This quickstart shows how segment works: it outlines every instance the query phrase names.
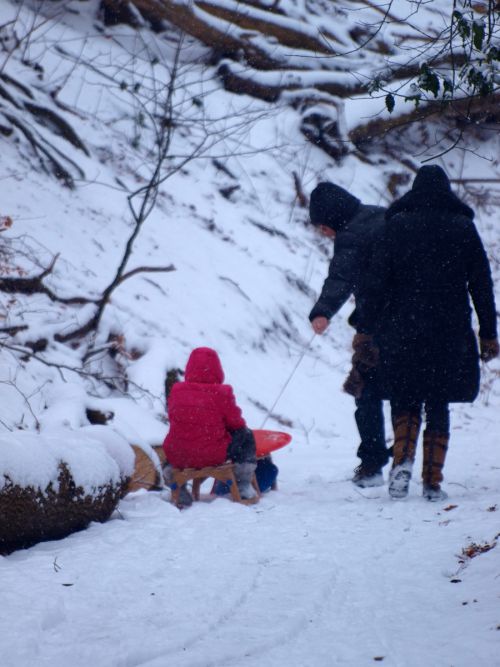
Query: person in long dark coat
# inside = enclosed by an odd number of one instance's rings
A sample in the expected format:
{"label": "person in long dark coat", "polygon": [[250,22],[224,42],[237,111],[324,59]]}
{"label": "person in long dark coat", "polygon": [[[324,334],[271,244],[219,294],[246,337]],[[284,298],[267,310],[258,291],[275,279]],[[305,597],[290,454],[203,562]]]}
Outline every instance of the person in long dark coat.
{"label": "person in long dark coat", "polygon": [[358,329],[366,334],[373,334],[380,351],[380,368],[383,395],[390,399],[394,431],[393,464],[389,480],[389,494],[397,499],[407,496],[421,420],[421,409],[425,404],[426,426],[423,438],[423,494],[429,501],[446,497],[441,488],[442,472],[449,440],[449,402],[472,402],[478,394],[480,370],[478,346],[471,322],[471,298],[479,323],[479,337],[482,360],[489,361],[499,354],[495,303],[489,263],[484,248],[473,221],[474,212],[452,192],[448,178],[440,166],[424,166],[418,171],[411,190],[390,206],[386,213],[386,226],[381,240],[372,258],[370,268],[365,276],[361,302],[358,301]]}
{"label": "person in long dark coat", "polygon": [[[309,210],[311,222],[321,234],[334,240],[334,255],[320,295],[309,316],[314,331],[321,335],[327,328],[332,318],[352,295],[358,300],[360,285],[360,280],[373,245],[383,230],[385,209],[377,206],[365,205],[357,198],[338,185],[328,182],[322,182],[315,187],[311,194]],[[383,409],[379,394],[377,373],[370,358],[370,346],[362,335],[355,335],[353,342],[354,354],[353,360],[363,356],[363,365],[357,364],[358,382],[348,392],[356,397],[355,419],[361,439],[357,454],[361,461],[354,471],[352,482],[361,487],[383,485],[382,467],[389,461],[389,452],[386,446]],[[355,310],[348,320],[356,328]]]}

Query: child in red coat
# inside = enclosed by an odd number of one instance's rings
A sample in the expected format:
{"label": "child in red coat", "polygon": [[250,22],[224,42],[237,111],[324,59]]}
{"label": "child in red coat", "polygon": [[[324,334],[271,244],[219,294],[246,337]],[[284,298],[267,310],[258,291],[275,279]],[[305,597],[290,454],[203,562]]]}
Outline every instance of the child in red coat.
{"label": "child in red coat", "polygon": [[[201,347],[192,351],[185,370],[185,380],[174,384],[168,398],[168,412],[170,428],[163,444],[167,464],[164,468],[164,478],[168,485],[171,478],[171,467],[182,468],[199,468],[218,465],[230,460],[234,462],[234,471],[240,494],[245,500],[254,497],[256,493],[251,484],[256,465],[255,442],[252,431],[247,428],[240,409],[236,403],[232,387],[224,383],[224,374],[220,360],[216,352],[212,348]],[[182,505],[190,505],[193,499],[186,486],[181,489],[179,501]]]}

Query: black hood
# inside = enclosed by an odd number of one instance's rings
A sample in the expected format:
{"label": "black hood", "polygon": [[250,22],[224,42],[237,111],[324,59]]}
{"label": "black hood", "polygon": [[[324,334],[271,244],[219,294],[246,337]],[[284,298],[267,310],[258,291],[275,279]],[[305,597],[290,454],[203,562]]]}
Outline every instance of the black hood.
{"label": "black hood", "polygon": [[459,199],[451,190],[449,179],[443,169],[436,165],[421,167],[417,173],[410,191],[390,206],[386,213],[386,220],[399,213],[412,211],[423,208],[449,211],[450,213],[463,215],[471,219],[475,218],[473,210]]}
{"label": "black hood", "polygon": [[361,202],[355,197],[341,187],[329,182],[322,182],[312,191],[311,195],[309,208],[311,223],[315,226],[324,225],[336,231],[340,230],[352,219],[359,209]]}

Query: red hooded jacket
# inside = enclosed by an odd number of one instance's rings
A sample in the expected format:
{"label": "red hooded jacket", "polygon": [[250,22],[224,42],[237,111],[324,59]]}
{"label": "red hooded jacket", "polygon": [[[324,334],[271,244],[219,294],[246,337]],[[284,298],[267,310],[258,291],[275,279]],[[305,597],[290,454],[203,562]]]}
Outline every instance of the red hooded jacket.
{"label": "red hooded jacket", "polygon": [[246,426],[240,409],[236,403],[232,386],[223,384],[224,374],[218,354],[212,348],[196,348],[190,355],[186,368],[184,382],[175,383],[168,398],[168,414],[170,422],[170,428],[163,445],[167,461],[174,467],[183,468],[190,467],[199,468],[220,464],[226,461],[228,444],[231,440],[231,432]]}

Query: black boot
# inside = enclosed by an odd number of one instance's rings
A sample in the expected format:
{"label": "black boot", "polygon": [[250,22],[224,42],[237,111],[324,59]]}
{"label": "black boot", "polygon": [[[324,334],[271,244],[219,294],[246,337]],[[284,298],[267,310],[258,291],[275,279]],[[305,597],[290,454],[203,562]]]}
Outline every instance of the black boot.
{"label": "black boot", "polygon": [[363,462],[355,468],[352,481],[356,486],[363,488],[382,486],[384,482],[381,465],[365,463]]}

